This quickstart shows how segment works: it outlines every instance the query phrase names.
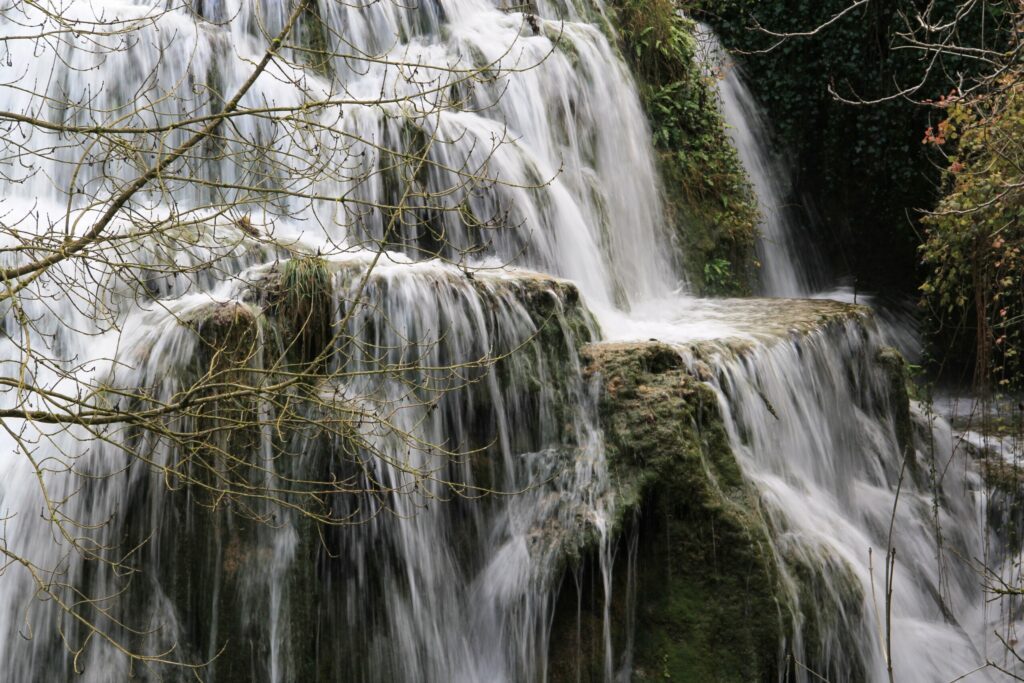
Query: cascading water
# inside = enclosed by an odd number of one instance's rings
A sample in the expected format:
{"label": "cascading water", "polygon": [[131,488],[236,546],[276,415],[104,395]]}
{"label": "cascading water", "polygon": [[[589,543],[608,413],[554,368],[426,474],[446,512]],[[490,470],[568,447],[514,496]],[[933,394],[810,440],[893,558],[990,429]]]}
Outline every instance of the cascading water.
{"label": "cascading water", "polygon": [[[131,201],[96,267],[65,260],[26,287],[17,305],[5,307],[6,325],[57,358],[59,372],[33,369],[35,383],[50,388],[137,394],[163,405],[221,361],[205,344],[256,344],[236,354],[249,372],[270,366],[287,311],[267,297],[284,283],[289,261],[326,254],[334,327],[344,325],[326,375],[347,379],[308,400],[309,428],[233,433],[215,447],[246,462],[272,491],[314,480],[352,482],[353,493],[321,513],[350,524],[318,533],[305,515],[252,502],[247,510],[219,503],[198,484],[175,486],[175,473],[201,463],[182,461],[173,439],[127,430],[52,429],[23,422],[3,448],[24,457],[5,462],[2,491],[7,549],[60,578],[47,592],[70,600],[91,595],[84,623],[32,597],[42,586],[30,570],[4,577],[1,660],[5,680],[56,679],[73,670],[96,682],[125,678],[130,666],[97,633],[157,657],[132,667],[142,677],[189,677],[166,662],[205,663],[208,680],[514,681],[544,678],[551,604],[563,555],[593,533],[608,544],[610,508],[599,440],[575,352],[596,330],[573,285],[501,267],[510,262],[573,278],[596,309],[622,307],[672,291],[676,277],[660,243],[660,207],[647,126],[627,73],[603,34],[579,14],[599,18],[600,8],[543,5],[538,19],[473,0],[436,5],[314,3],[316,16],[346,42],[332,62],[305,69],[274,59],[239,100],[243,108],[294,108],[311,101],[311,115],[233,117],[228,135],[185,155]],[[186,130],[160,135],[160,126],[217,115],[224,101],[210,94],[240,92],[274,35],[286,26],[297,2],[201,3],[173,8],[123,2],[78,3],[53,14],[28,3],[6,3],[1,16],[16,82],[45,83],[49,101],[6,86],[10,110],[67,126],[132,127],[143,164],[188,141]],[[11,168],[4,178],[7,232],[46,234],[66,216],[80,235],[137,171],[138,160],[89,141],[89,135],[15,127],[4,141],[6,151],[33,150],[40,168]],[[338,421],[338,411],[390,414],[384,423],[369,422],[347,438],[318,426]],[[99,562],[51,535],[53,516],[74,521],[71,533],[100,556],[128,552],[121,561]],[[45,494],[62,509],[45,519],[36,463],[51,459]],[[13,379],[29,345],[7,343],[4,372]],[[169,236],[137,234],[134,219],[174,223]],[[113,26],[110,34],[66,33],[61,23]],[[71,282],[94,281],[101,296],[76,300]],[[408,181],[405,153],[430,159]],[[490,77],[460,82],[458,69],[486,69]],[[237,407],[264,415],[269,426],[279,405]],[[363,246],[391,245],[379,264]],[[42,26],[63,38],[32,40]],[[303,14],[296,36],[316,30]],[[18,392],[7,392],[6,408],[22,404]],[[406,205],[397,222],[387,205]],[[462,105],[431,107],[446,96]],[[14,249],[4,265],[21,265]]]}
{"label": "cascading water", "polygon": [[[770,128],[738,68],[709,27],[698,28],[707,63],[717,81],[722,110],[730,135],[756,190],[763,216],[760,250],[762,292],[771,296],[828,298],[871,306],[875,311],[875,330],[865,337],[860,328],[829,329],[790,344],[767,345],[758,351],[759,358],[725,359],[714,385],[730,431],[730,439],[748,477],[756,484],[770,520],[782,574],[788,575],[795,609],[792,675],[799,680],[886,680],[889,652],[896,681],[1011,678],[1019,665],[998,634],[1013,634],[1020,624],[1010,598],[993,600],[982,593],[979,572],[989,571],[1011,583],[1016,575],[1003,540],[996,538],[987,521],[988,489],[967,451],[952,436],[949,427],[921,405],[912,407],[918,438],[901,437],[880,368],[874,359],[887,343],[915,362],[921,353],[913,312],[900,302],[882,302],[847,287],[822,291],[824,268],[794,209],[785,206],[789,173],[771,149]],[[891,625],[886,624],[886,548],[898,549],[893,563]],[[798,587],[808,568],[824,580]],[[814,631],[817,643],[802,642],[807,629]],[[950,468],[961,473],[951,482]],[[992,661],[1003,670],[983,666]],[[813,660],[819,669],[805,668]]]}
{"label": "cascading water", "polygon": [[714,33],[706,25],[698,28],[702,57],[717,82],[722,114],[728,126],[728,133],[755,189],[762,218],[757,248],[760,265],[761,292],[769,296],[792,297],[806,296],[820,289],[822,268],[813,243],[802,227],[797,208],[789,205],[786,198],[790,188],[789,170],[784,162],[776,157],[771,146],[770,127],[746,83],[742,70],[722,47]]}
{"label": "cascading water", "polygon": [[[279,348],[290,312],[272,298],[293,266],[314,254],[324,255],[330,325],[337,328],[327,374],[348,381],[317,386],[303,399],[307,426],[274,431],[271,404],[243,405],[266,427],[226,438],[219,448],[254,463],[267,489],[316,480],[352,482],[352,495],[332,499],[325,514],[352,524],[323,530],[297,510],[252,504],[251,515],[175,486],[176,446],[159,434],[5,421],[2,499],[5,547],[33,564],[8,568],[0,583],[0,676],[11,681],[58,680],[77,670],[93,682],[124,679],[129,660],[36,594],[44,584],[58,597],[109,596],[88,612],[112,635],[159,658],[134,665],[142,678],[192,676],[159,660],[205,663],[207,680],[521,681],[545,679],[553,607],[566,555],[597,544],[605,573],[604,679],[629,679],[629,656],[612,657],[608,624],[616,495],[607,473],[593,396],[579,369],[578,346],[598,335],[623,340],[657,337],[684,345],[696,338],[759,338],[757,308],[694,301],[683,296],[666,247],[650,136],[631,79],[599,26],[606,24],[601,4],[538,2],[536,17],[475,0],[416,5],[315,3],[317,17],[346,42],[328,62],[274,60],[239,101],[247,108],[317,106],[301,116],[238,115],[217,143],[188,152],[125,207],[94,262],[62,261],[4,304],[3,377],[13,383],[28,372],[45,397],[5,388],[3,408],[42,409],[81,389],[164,402],[216,364],[203,340],[245,340],[244,369],[258,371],[296,350]],[[5,247],[23,245],[25,233],[83,233],[138,168],[188,140],[185,130],[159,131],[171,121],[214,115],[224,103],[209,94],[237,92],[297,6],[289,1],[203,2],[165,10],[164,3],[77,2],[53,14],[34,4],[7,2],[0,10],[11,77],[2,85],[6,110],[83,130],[58,134],[34,125],[5,128],[5,160],[30,149],[34,166],[3,163]],[[794,653],[815,652],[838,679],[885,676],[871,611],[867,548],[883,549],[904,452],[882,401],[881,379],[865,366],[879,344],[854,325],[816,338],[778,340],[738,359],[722,358],[716,386],[743,471],[762,493],[783,574],[802,564],[821,580],[812,598],[793,592]],[[898,504],[894,650],[901,680],[926,680],[983,663],[983,600],[961,567],[938,567],[984,540],[972,493],[946,480],[941,486],[942,544],[936,534],[929,489],[909,472]],[[94,146],[86,127],[135,126],[137,157]],[[54,519],[77,520],[70,534],[101,557],[132,550],[116,565],[88,560],[54,529]],[[323,428],[342,412],[391,413],[386,424],[357,421],[349,435]],[[775,250],[769,174],[747,165],[766,205],[768,248]],[[772,293],[805,293],[807,282],[794,272],[773,274]],[[172,238],[134,233],[138,224],[175,220]],[[114,25],[124,29],[104,36],[58,24],[58,15],[79,26]],[[303,19],[296,33],[309,44],[328,39]],[[28,344],[56,359],[24,369]],[[463,83],[452,73],[483,67],[492,77]],[[23,40],[43,26],[63,36],[55,42]],[[69,283],[95,283],[100,297],[79,296]],[[4,266],[21,265],[23,252],[8,247]],[[819,625],[816,638],[799,626],[810,619]],[[786,247],[771,263],[795,263]],[[509,262],[558,277],[510,269]],[[409,449],[410,440],[444,449]],[[433,107],[442,96],[460,106]]]}
{"label": "cascading water", "polygon": [[904,301],[880,301],[878,296],[857,291],[849,286],[836,287],[807,228],[807,220],[815,214],[812,206],[791,206],[786,198],[792,195],[791,168],[773,147],[771,129],[764,112],[751,92],[742,69],[722,46],[710,26],[698,25],[698,36],[702,49],[699,54],[717,84],[722,113],[730,137],[755,189],[762,218],[757,248],[760,270],[760,294],[774,297],[815,297],[869,305],[874,309],[887,342],[897,347],[907,358],[917,362],[920,352],[913,306]]}
{"label": "cascading water", "polygon": [[[759,491],[773,534],[777,562],[788,581],[795,613],[792,673],[797,680],[887,680],[886,651],[891,651],[896,680],[935,681],[970,674],[965,680],[988,680],[994,672],[977,670],[987,659],[1011,668],[994,633],[1015,628],[1017,617],[1001,611],[999,601],[989,605],[978,580],[978,561],[992,542],[985,520],[985,487],[979,474],[971,471],[967,454],[953,445],[948,427],[915,408],[902,418],[888,378],[876,359],[884,352],[878,333],[851,322],[816,332],[791,343],[767,344],[748,356],[722,360],[714,385],[734,449],[747,475]],[[892,585],[891,640],[886,638],[886,549],[896,548]]]}

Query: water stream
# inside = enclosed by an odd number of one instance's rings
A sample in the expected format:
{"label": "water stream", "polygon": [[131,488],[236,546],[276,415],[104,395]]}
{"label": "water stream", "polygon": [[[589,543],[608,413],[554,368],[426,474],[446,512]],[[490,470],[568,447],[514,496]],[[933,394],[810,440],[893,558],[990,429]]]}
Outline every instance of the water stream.
{"label": "water stream", "polygon": [[[822,652],[832,680],[885,680],[871,594],[888,541],[886,532],[897,490],[894,654],[900,681],[934,681],[968,672],[991,655],[994,615],[963,559],[987,543],[983,488],[969,469],[934,484],[926,469],[943,447],[908,455],[898,438],[882,376],[872,363],[883,342],[870,322],[829,329],[803,339],[765,332],[756,306],[690,299],[665,235],[651,137],[632,79],[608,37],[603,3],[542,0],[530,15],[485,1],[322,3],[315,12],[345,43],[329,65],[275,60],[241,101],[247,108],[319,103],[306,117],[237,116],[214,151],[196,147],[125,207],[94,261],[65,260],[1,305],[6,334],[0,342],[1,407],[52,409],[59,394],[144,391],[152,402],[168,401],[201,372],[202,341],[184,321],[245,320],[257,351],[246,362],[257,370],[276,352],[275,321],[263,319],[269,282],[298,254],[321,254],[328,264],[333,324],[347,326],[329,363],[343,384],[318,387],[307,427],[277,434],[269,426],[223,448],[243,451],[269,487],[325,476],[353,482],[358,492],[330,503],[332,517],[353,522],[319,533],[292,509],[253,508],[273,522],[255,525],[242,512],[175,488],[159,468],[180,467],[174,441],[154,434],[7,420],[0,446],[0,505],[4,546],[44,570],[52,594],[108,596],[88,612],[111,633],[138,649],[189,662],[209,662],[206,680],[544,681],[553,611],[568,553],[596,546],[604,575],[606,644],[615,548],[616,499],[605,466],[593,386],[584,381],[576,351],[582,341],[662,339],[686,351],[697,340],[743,338],[757,350],[719,359],[714,385],[739,462],[765,502],[783,574],[805,567],[819,578],[815,595],[794,594],[795,653]],[[54,122],[150,128],[219,111],[218,93],[234,93],[292,11],[288,0],[174,3],[94,0],[65,6],[65,19],[124,29],[111,35],[64,31],[37,3],[3,2],[3,109]],[[103,138],[5,124],[1,209],[5,247],[25,243],[28,235],[83,234],[137,168],[187,138],[184,131],[136,134],[137,158]],[[76,670],[84,681],[190,679],[191,673],[159,662],[135,664],[38,595],[39,575],[11,565],[0,578],[0,678],[11,681],[62,680]],[[815,278],[797,266],[800,249],[775,202],[774,172],[752,152],[765,130],[747,116],[732,134],[762,200],[767,293],[808,295]],[[356,449],[322,426],[351,405],[390,416],[386,426],[359,422]],[[67,532],[101,558],[133,550],[121,564],[88,561],[54,530],[53,517],[77,521]],[[722,90],[726,114],[751,105],[739,79],[730,73]],[[603,677],[628,681],[630,658],[607,647]],[[395,150],[430,159],[429,170],[403,177]],[[167,218],[177,224],[171,236],[139,234],[138,224]],[[415,186],[397,229],[387,210]],[[948,428],[920,419],[918,434],[948,439]],[[458,69],[486,66],[490,77],[462,83]],[[26,374],[52,394],[21,392],[15,381]],[[385,238],[388,248],[364,284],[363,277]],[[410,436],[421,444],[444,444],[449,452],[409,448]],[[29,362],[28,348],[45,350],[52,363]],[[7,249],[4,266],[23,263],[22,251]],[[28,41],[43,26],[63,37]],[[9,162],[29,150],[33,165]],[[802,626],[817,623],[814,644]]]}
{"label": "water stream", "polygon": [[790,205],[787,198],[791,196],[791,174],[789,164],[777,152],[772,143],[770,124],[747,85],[743,70],[722,47],[710,27],[700,25],[698,31],[701,57],[717,83],[722,112],[733,144],[756,192],[762,217],[757,253],[760,264],[761,293],[768,296],[791,297],[807,296],[821,289],[824,268],[815,246],[806,229],[806,208]]}

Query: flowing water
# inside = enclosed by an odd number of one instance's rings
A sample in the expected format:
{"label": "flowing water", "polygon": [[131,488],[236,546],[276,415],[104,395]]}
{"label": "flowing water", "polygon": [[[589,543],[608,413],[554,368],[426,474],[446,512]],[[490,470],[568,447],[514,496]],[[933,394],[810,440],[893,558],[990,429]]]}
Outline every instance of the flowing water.
{"label": "flowing water", "polygon": [[849,286],[832,286],[832,278],[808,227],[817,215],[812,202],[806,198],[794,205],[792,166],[774,144],[770,122],[751,91],[742,68],[722,46],[710,27],[699,24],[697,34],[700,56],[710,76],[715,79],[722,113],[731,140],[755,190],[762,218],[756,253],[760,264],[760,294],[773,297],[814,297],[868,305],[874,310],[887,343],[897,347],[912,363],[919,360],[920,348],[912,302],[886,299],[875,294],[860,292]]}
{"label": "flowing water", "polygon": [[[760,360],[726,361],[715,385],[732,431],[733,448],[762,495],[774,532],[779,565],[795,587],[798,575],[815,566],[825,581],[791,590],[796,609],[794,674],[801,681],[821,674],[829,680],[883,680],[888,676],[886,652],[891,651],[895,680],[950,680],[971,671],[967,679],[988,677],[993,671],[977,672],[979,664],[990,660],[1014,672],[1017,664],[994,633],[1014,633],[1019,617],[1009,599],[984,603],[978,587],[981,564],[1009,583],[1016,579],[1012,555],[990,531],[987,487],[970,465],[972,455],[927,406],[912,404],[919,436],[912,446],[900,443],[882,376],[871,358],[883,343],[897,348],[910,362],[918,362],[921,348],[912,307],[901,301],[889,301],[845,287],[826,289],[826,270],[804,224],[808,210],[785,205],[792,192],[789,168],[772,144],[771,126],[747,85],[744,73],[705,25],[697,30],[704,60],[717,82],[721,107],[734,145],[756,191],[763,217],[758,248],[762,292],[770,296],[826,298],[872,307],[875,331],[867,337],[851,328],[816,333],[807,342],[760,349]],[[897,549],[894,567],[891,642],[884,641],[886,558],[878,550]],[[818,635],[816,644],[801,643],[801,630],[811,627]],[[826,662],[817,670],[803,670],[802,661]]]}
{"label": "flowing water", "polygon": [[761,292],[768,296],[793,297],[807,296],[821,288],[823,269],[814,244],[804,226],[803,207],[790,205],[787,198],[792,195],[789,166],[776,152],[771,142],[771,128],[748,86],[741,68],[722,47],[711,29],[702,25],[698,29],[702,58],[717,82],[722,114],[727,124],[730,138],[756,192],[762,217],[757,253],[761,266]]}
{"label": "flowing water", "polygon": [[[954,447],[947,428],[915,403],[907,420],[913,423],[914,439],[902,437],[889,381],[877,365],[881,335],[851,323],[814,333],[796,343],[767,345],[741,360],[725,360],[714,384],[735,450],[747,475],[758,488],[773,532],[777,562],[790,584],[796,612],[792,667],[797,680],[887,680],[885,651],[891,651],[896,680],[947,681],[973,671],[989,657],[1007,665],[999,641],[992,636],[1017,620],[999,601],[985,605],[975,564],[989,546],[985,515],[985,486],[970,467],[966,453]],[[894,548],[891,643],[885,641],[885,548]],[[987,680],[991,672],[976,672],[966,680]],[[808,568],[820,577],[807,583]],[[815,642],[800,640],[813,632]]]}
{"label": "flowing water", "polygon": [[[336,379],[301,401],[306,426],[274,430],[275,402],[251,406],[265,427],[221,447],[239,452],[270,490],[316,480],[352,482],[353,494],[333,498],[324,514],[350,523],[321,531],[295,509],[254,502],[248,511],[211,501],[200,487],[174,491],[181,452],[166,434],[8,419],[4,423],[0,485],[4,548],[29,564],[7,566],[0,581],[0,678],[13,681],[62,680],[74,669],[93,682],[128,677],[128,659],[52,604],[105,595],[80,612],[127,645],[174,661],[213,662],[202,674],[210,680],[519,681],[545,679],[554,604],[567,555],[598,547],[605,588],[605,679],[629,679],[629,657],[611,653],[609,628],[616,503],[605,465],[593,391],[579,371],[578,345],[592,339],[664,339],[687,351],[695,340],[734,337],[755,341],[754,352],[720,358],[715,386],[740,465],[763,497],[784,576],[815,575],[810,595],[792,584],[795,657],[815,652],[835,679],[885,679],[874,609],[896,491],[893,653],[899,680],[949,680],[995,657],[986,636],[998,619],[962,562],[986,546],[983,486],[960,462],[937,485],[928,467],[945,448],[911,453],[902,444],[877,357],[879,336],[854,323],[801,338],[775,332],[758,306],[688,299],[663,224],[650,134],[631,78],[608,39],[601,3],[539,2],[529,15],[482,0],[451,0],[441,3],[314,3],[327,34],[304,14],[296,28],[299,42],[338,41],[338,56],[274,60],[240,100],[245,108],[298,108],[293,116],[236,115],[214,141],[185,153],[125,206],[92,260],[64,260],[4,303],[2,408],[56,410],[74,395],[138,395],[155,405],[169,401],[213,363],[201,337],[220,320],[243,326],[255,349],[244,362],[255,373],[280,356],[281,317],[261,314],[284,264],[302,254],[325,255],[335,336],[326,375]],[[196,2],[186,5],[97,1],[63,6],[63,25],[36,3],[3,2],[3,108],[36,119],[84,127],[132,126],[132,150],[87,131],[57,133],[3,119],[4,266],[23,264],[29,237],[85,233],[126,180],[188,138],[184,130],[160,131],[169,121],[215,115],[246,79],[294,8],[287,0]],[[765,205],[766,288],[773,294],[804,294],[810,286],[781,227],[770,170],[752,163],[750,151],[765,130],[736,125],[733,136]],[[189,673],[157,661],[134,665],[137,676],[187,679]],[[347,436],[325,428],[351,410],[388,419],[360,421]],[[750,100],[737,81],[722,91],[726,114]],[[138,225],[165,220],[175,225],[163,238],[147,235]],[[949,433],[941,424],[920,426],[919,445]],[[487,77],[459,78],[468,68],[483,68]],[[25,378],[48,393],[25,391]]]}

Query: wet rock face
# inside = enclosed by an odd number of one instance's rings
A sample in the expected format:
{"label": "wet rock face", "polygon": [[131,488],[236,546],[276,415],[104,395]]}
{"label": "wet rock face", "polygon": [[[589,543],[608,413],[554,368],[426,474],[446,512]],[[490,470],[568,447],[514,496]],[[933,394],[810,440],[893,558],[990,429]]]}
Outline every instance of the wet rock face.
{"label": "wet rock face", "polygon": [[[677,351],[661,343],[587,345],[583,351],[588,373],[600,383],[600,409],[610,469],[622,503],[624,538],[636,537],[631,553],[621,541],[614,574],[611,613],[616,668],[627,643],[629,622],[633,622],[633,680],[744,681],[772,678],[779,672],[781,646],[786,635],[768,535],[756,496],[744,479],[732,453],[713,392],[687,371]],[[552,680],[602,680],[601,618],[604,598],[600,587],[586,577],[589,568],[582,566],[579,592],[563,587],[552,637]]]}
{"label": "wet rock face", "polygon": [[[595,561],[583,562],[561,594],[552,637],[553,680],[602,680],[608,670],[602,620],[609,616],[615,670],[630,670],[633,680],[739,681],[789,679],[797,671],[822,671],[831,680],[873,680],[878,662],[865,567],[837,541],[818,543],[807,523],[821,517],[796,518],[806,507],[782,508],[761,483],[799,471],[806,496],[816,495],[841,514],[863,510],[855,500],[841,500],[844,487],[901,484],[908,498],[929,501],[927,446],[935,436],[913,407],[906,363],[897,351],[883,346],[862,308],[830,302],[767,301],[758,303],[768,324],[739,327],[724,306],[720,317],[731,334],[672,346],[656,342],[590,344],[582,352],[586,370],[596,387],[609,469],[619,503],[618,554],[609,590],[604,590]],[[994,489],[1020,486],[1003,468],[982,469]],[[1018,543],[1019,515],[991,525]],[[888,513],[867,530],[884,543]],[[862,429],[877,430],[878,441],[866,447],[858,436]],[[919,509],[907,506],[903,525],[918,520]],[[942,490],[952,509],[962,512],[949,489]],[[807,375],[821,381],[820,392],[808,384]],[[948,542],[970,548],[967,536]],[[815,396],[818,405],[791,398]],[[930,605],[931,596],[921,595],[920,604]]]}
{"label": "wet rock face", "polygon": [[906,362],[898,350],[891,347],[882,348],[877,357],[878,364],[884,369],[888,378],[889,404],[894,414],[897,438],[902,453],[910,453],[913,448],[913,428],[910,410],[910,398],[908,392],[908,374]]}

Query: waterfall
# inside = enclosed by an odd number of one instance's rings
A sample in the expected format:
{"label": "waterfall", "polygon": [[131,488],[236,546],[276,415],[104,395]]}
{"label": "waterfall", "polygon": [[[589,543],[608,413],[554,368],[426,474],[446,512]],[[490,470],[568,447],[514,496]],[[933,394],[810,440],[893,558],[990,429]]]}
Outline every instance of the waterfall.
{"label": "waterfall", "polygon": [[[761,292],[769,296],[824,298],[871,306],[875,318],[870,335],[851,325],[819,331],[806,340],[764,345],[751,357],[718,359],[721,369],[713,382],[736,455],[759,492],[772,528],[777,561],[789,584],[795,612],[792,675],[798,680],[886,680],[889,648],[895,680],[1002,679],[995,669],[977,670],[987,660],[1016,671],[995,633],[1013,632],[1020,620],[1007,599],[992,600],[981,591],[979,558],[984,558],[996,575],[1014,575],[1006,560],[1004,542],[994,537],[987,521],[989,493],[968,452],[954,437],[949,425],[916,401],[909,416],[916,438],[901,437],[883,374],[875,360],[888,344],[916,363],[921,345],[910,305],[845,288],[823,289],[825,268],[796,208],[785,205],[791,193],[789,167],[772,148],[770,126],[738,67],[709,27],[701,25],[698,32],[705,47],[704,60],[717,82],[722,111],[732,140],[756,190],[762,215],[758,254],[761,265]],[[894,548],[891,642],[885,637],[887,547]],[[809,567],[822,581],[800,585]],[[805,641],[807,631],[814,631],[816,643]],[[824,662],[824,668],[808,668],[808,662]]]}
{"label": "waterfall", "polygon": [[755,189],[762,218],[757,245],[757,255],[760,266],[760,294],[773,297],[816,297],[869,305],[875,311],[887,343],[897,347],[912,363],[920,360],[920,343],[912,301],[887,299],[846,286],[835,286],[818,248],[808,229],[807,221],[815,216],[814,207],[808,205],[794,206],[789,203],[793,192],[792,167],[773,145],[770,122],[748,86],[743,69],[722,46],[711,28],[700,23],[697,35],[702,45],[700,55],[709,73],[717,84],[721,110],[730,138]]}
{"label": "waterfall", "polygon": [[[629,680],[631,652],[613,652],[611,628],[615,555],[636,542],[622,542],[624,506],[609,475],[595,388],[583,375],[579,352],[586,342],[662,339],[688,355],[699,340],[739,340],[754,351],[721,357],[710,375],[743,474],[756,486],[770,519],[779,570],[790,579],[795,656],[813,652],[839,680],[885,676],[870,594],[882,568],[865,569],[868,547],[886,557],[888,516],[898,489],[893,650],[900,679],[928,681],[983,664],[992,624],[976,581],[958,561],[985,543],[983,488],[974,473],[928,488],[928,452],[907,453],[874,360],[882,344],[864,321],[804,339],[785,328],[758,301],[700,301],[688,296],[665,230],[649,128],[631,78],[613,45],[603,3],[547,1],[512,8],[483,0],[346,3],[319,1],[285,44],[239,100],[242,110],[207,143],[187,150],[118,211],[105,238],[82,259],[62,259],[2,302],[0,409],[47,411],[85,395],[104,411],[158,410],[208,374],[288,388],[131,428],[7,419],[1,437],[0,492],[3,549],[26,560],[0,571],[0,678],[13,681],[61,680],[78,671],[82,680],[193,680],[195,664],[207,680],[545,681],[554,609],[567,564],[596,549],[602,575],[604,680]],[[95,0],[54,9],[49,3],[0,3],[5,63],[0,170],[3,267],[17,267],[88,232],[129,180],[187,142],[192,128],[223,111],[226,93],[239,92],[297,5],[289,0],[166,2]],[[768,294],[806,295],[814,278],[798,266],[773,168],[764,161],[765,128],[754,116],[749,95],[731,69],[722,88],[723,107],[766,214],[762,252]],[[182,452],[180,434],[210,431],[216,466]],[[133,663],[99,632],[150,657]],[[816,577],[812,596],[796,590],[798,569]],[[213,494],[225,480],[241,494],[226,504]],[[334,482],[346,495],[318,495],[314,482]],[[286,383],[297,366],[324,380]],[[130,128],[130,145],[100,130]],[[341,37],[328,57],[311,47]],[[300,492],[317,502],[311,511],[295,503]],[[949,439],[942,424],[917,430]]]}
{"label": "waterfall", "polygon": [[[300,116],[234,116],[211,145],[195,147],[129,201],[93,254],[95,262],[63,260],[4,304],[5,329],[26,335],[4,340],[4,374],[14,381],[30,346],[53,357],[54,366],[30,367],[35,384],[56,392],[144,396],[144,405],[164,405],[219,363],[207,346],[238,342],[243,376],[262,376],[315,342],[315,330],[299,334],[300,349],[285,349],[292,313],[273,298],[314,254],[325,263],[328,328],[343,327],[323,374],[346,381],[288,393],[308,426],[274,427],[285,397],[221,408],[222,418],[182,418],[167,427],[185,431],[237,415],[259,415],[261,427],[214,440],[229,464],[211,475],[162,431],[8,423],[1,485],[6,547],[31,565],[3,576],[0,658],[4,680],[59,679],[76,670],[87,680],[189,677],[169,663],[203,664],[210,680],[514,681],[544,678],[552,607],[564,559],[592,541],[611,549],[614,514],[590,392],[581,377],[576,349],[599,332],[583,300],[598,310],[619,310],[672,291],[679,281],[666,249],[649,130],[627,71],[602,31],[601,7],[543,2],[529,15],[479,0],[418,4],[313,2],[317,19],[344,42],[328,64],[303,56],[271,61],[240,100],[241,107],[296,109]],[[6,164],[2,180],[6,244],[85,232],[138,169],[188,141],[188,129],[159,130],[177,121],[215,116],[228,93],[237,92],[297,4],[285,1],[188,3],[76,2],[56,14],[29,2],[2,5],[6,58],[24,89],[4,85],[5,109],[62,126],[129,128],[137,157],[90,133],[11,125],[2,143],[8,160],[29,149],[33,165]],[[201,486],[204,476],[231,477],[242,492],[254,476],[271,491],[300,490],[311,481],[343,482],[350,491],[316,513],[336,523],[319,530],[282,492],[278,509],[259,500],[222,504]],[[34,597],[42,587],[66,604],[97,596],[78,611],[93,627]],[[50,408],[47,397],[6,392],[3,407]],[[153,657],[130,665],[99,634]],[[303,16],[296,33],[311,45],[326,38]],[[353,434],[330,428],[363,413],[388,419],[360,421]],[[399,221],[383,208],[409,197]],[[27,256],[13,248],[3,265],[20,266]],[[156,223],[173,227],[154,236],[137,226]],[[423,171],[410,171],[416,153],[429,160]],[[66,26],[108,26],[108,30],[69,32]],[[469,69],[484,69],[487,78],[459,79]],[[32,567],[55,577],[47,587]]]}
{"label": "waterfall", "polygon": [[772,149],[770,125],[746,83],[743,70],[722,47],[714,33],[708,26],[700,25],[699,30],[703,60],[717,82],[722,114],[728,126],[728,133],[755,190],[762,219],[756,253],[761,265],[761,293],[768,296],[791,297],[808,296],[820,287],[822,265],[815,246],[801,221],[801,209],[788,204],[791,189],[790,168]]}
{"label": "waterfall", "polygon": [[[329,70],[296,72],[288,63],[274,61],[241,100],[246,107],[291,107],[318,101],[313,122],[257,116],[235,117],[223,153],[208,163],[199,151],[159,185],[132,201],[136,210],[175,211],[179,220],[212,204],[254,210],[279,231],[289,222],[323,240],[343,241],[352,249],[385,232],[384,212],[366,208],[394,196],[393,164],[384,149],[415,150],[417,141],[431,140],[428,186],[446,194],[441,207],[462,210],[444,213],[431,231],[446,233],[443,256],[456,257],[455,249],[481,251],[500,260],[574,279],[594,303],[640,301],[674,290],[678,280],[664,251],[654,247],[663,240],[658,186],[646,123],[627,71],[598,27],[581,19],[573,6],[543,5],[534,30],[521,12],[508,12],[480,0],[408,7],[372,2],[366,8],[322,2],[317,14],[353,53],[382,56],[353,68],[358,59],[343,52]],[[25,83],[50,83],[47,100],[18,91],[11,92],[10,110],[71,125],[153,126],[215,114],[219,105],[212,93],[234,92],[244,81],[293,3],[281,2],[213,2],[167,11],[157,4],[116,2],[75,3],[63,15],[72,22],[108,21],[120,30],[112,38],[81,36],[35,57],[32,40],[10,40],[6,49]],[[10,217],[23,230],[44,229],[71,208],[99,205],[116,191],[118,178],[132,176],[136,160],[95,148],[84,135],[58,146],[58,135],[38,128],[13,127],[10,149],[56,149],[38,160],[43,169],[12,169],[3,179]],[[50,19],[27,3],[14,3],[4,10],[5,31],[11,36],[30,35]],[[437,252],[429,237],[405,224],[393,239],[420,256]],[[153,153],[183,142],[186,131],[176,130],[171,137],[142,133],[134,143]],[[456,67],[484,69],[494,77],[466,84],[445,72]],[[471,191],[459,169],[494,180],[487,192]],[[415,79],[382,60],[422,65]],[[159,105],[132,110],[132,98],[163,96]],[[616,129],[617,135],[597,135],[602,126]],[[499,215],[509,230],[492,229]],[[262,162],[246,144],[268,156]],[[74,174],[75,193],[65,194]],[[440,99],[439,89],[458,103]],[[390,102],[407,97],[410,106]]]}
{"label": "waterfall", "polygon": [[[967,680],[1001,680],[995,672],[974,671],[988,659],[1003,662],[1000,643],[993,635],[1008,626],[1011,632],[1020,617],[1002,612],[999,601],[990,604],[980,587],[977,563],[995,543],[985,522],[986,489],[964,449],[955,447],[948,425],[916,403],[904,417],[876,358],[884,352],[877,332],[849,323],[814,333],[798,341],[766,345],[739,359],[725,359],[713,383],[735,452],[748,478],[755,483],[772,529],[776,559],[789,584],[794,612],[793,674],[797,680],[887,680],[885,651],[890,648],[896,681],[937,681],[971,673]],[[886,640],[886,548],[896,548],[892,582],[891,641]]]}

